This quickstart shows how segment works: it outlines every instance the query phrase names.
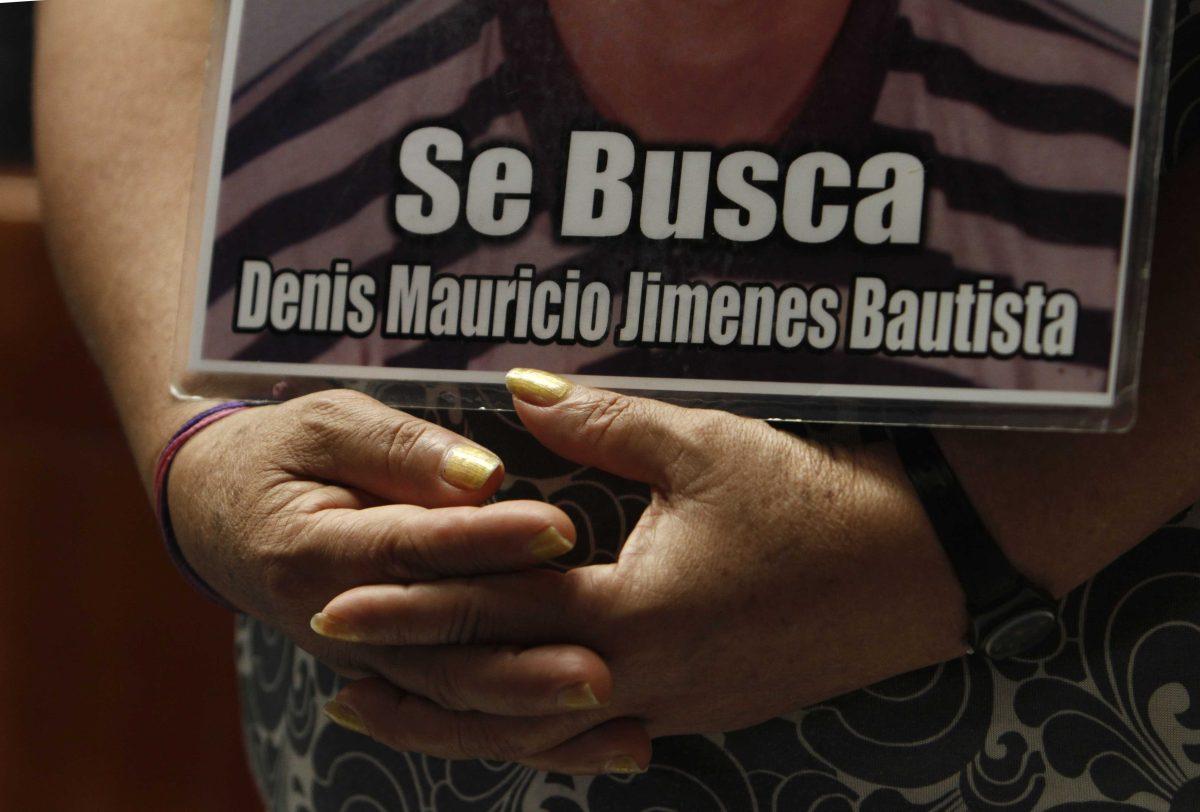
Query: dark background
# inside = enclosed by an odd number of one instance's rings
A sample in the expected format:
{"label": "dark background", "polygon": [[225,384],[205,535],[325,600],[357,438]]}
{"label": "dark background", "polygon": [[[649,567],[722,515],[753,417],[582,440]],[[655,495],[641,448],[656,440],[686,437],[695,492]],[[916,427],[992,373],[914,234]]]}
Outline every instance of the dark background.
{"label": "dark background", "polygon": [[54,282],[41,237],[30,145],[30,64],[33,3],[0,3],[0,265],[4,295],[0,297],[0,810],[18,812],[231,812],[260,809],[242,755],[235,691],[231,617],[190,592],[166,562],[149,507],[101,381],[69,321]]}
{"label": "dark background", "polygon": [[15,3],[0,5],[0,164],[28,163],[32,157],[29,134],[30,126],[30,94],[29,71],[32,54],[32,3]]}

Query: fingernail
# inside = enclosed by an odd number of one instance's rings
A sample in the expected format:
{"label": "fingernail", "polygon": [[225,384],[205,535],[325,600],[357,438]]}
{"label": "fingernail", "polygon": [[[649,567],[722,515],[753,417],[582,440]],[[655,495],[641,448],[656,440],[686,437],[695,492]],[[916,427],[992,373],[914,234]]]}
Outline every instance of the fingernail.
{"label": "fingernail", "polygon": [[534,537],[530,545],[530,550],[535,558],[544,561],[553,559],[565,554],[574,548],[574,543],[569,540],[554,527],[548,527]]}
{"label": "fingernail", "polygon": [[335,700],[327,703],[323,709],[325,714],[335,723],[349,730],[369,736],[369,731],[356,712],[349,706]]}
{"label": "fingernail", "polygon": [[643,773],[647,771],[639,766],[637,762],[634,758],[627,756],[621,756],[609,760],[605,765],[603,771],[608,774],[624,774],[626,775]]}
{"label": "fingernail", "polygon": [[563,689],[558,696],[558,703],[560,707],[570,710],[585,710],[600,707],[601,704],[588,683],[582,683]]}
{"label": "fingernail", "polygon": [[442,476],[444,480],[453,486],[468,491],[478,490],[485,486],[501,464],[501,459],[491,452],[476,446],[463,444],[452,448],[446,457],[443,467]]}
{"label": "fingernail", "polygon": [[310,628],[315,632],[323,637],[348,642],[361,642],[361,637],[345,622],[322,613],[318,613],[310,619]]}
{"label": "fingernail", "polygon": [[564,400],[574,385],[564,378],[539,370],[518,368],[510,371],[506,377],[506,385],[510,392],[520,399],[537,406],[552,406]]}

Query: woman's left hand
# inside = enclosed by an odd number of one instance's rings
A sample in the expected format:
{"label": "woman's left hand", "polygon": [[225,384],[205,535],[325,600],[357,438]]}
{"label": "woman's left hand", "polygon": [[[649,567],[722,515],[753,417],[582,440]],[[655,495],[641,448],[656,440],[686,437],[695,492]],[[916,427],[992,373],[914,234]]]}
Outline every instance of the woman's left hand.
{"label": "woman's left hand", "polygon": [[[422,646],[431,668],[411,695],[375,678],[348,685],[338,697],[339,712],[355,714],[374,738],[397,749],[447,757],[515,761],[561,773],[644,770],[650,755],[646,735],[623,719],[644,722],[651,736],[737,730],[882,679],[961,655],[966,622],[961,591],[914,494],[888,445],[834,448],[775,430],[763,422],[595,390],[543,373],[519,369],[508,376],[521,420],[548,449],[569,459],[652,485],[653,498],[614,564],[585,567],[564,573],[539,570],[415,584],[359,587],[334,598],[323,611],[359,641],[388,646]],[[550,717],[503,717],[476,712],[456,701],[454,685],[465,682],[456,665],[465,646],[530,646],[551,643],[577,643],[600,653],[613,671],[612,702],[596,710]]]}

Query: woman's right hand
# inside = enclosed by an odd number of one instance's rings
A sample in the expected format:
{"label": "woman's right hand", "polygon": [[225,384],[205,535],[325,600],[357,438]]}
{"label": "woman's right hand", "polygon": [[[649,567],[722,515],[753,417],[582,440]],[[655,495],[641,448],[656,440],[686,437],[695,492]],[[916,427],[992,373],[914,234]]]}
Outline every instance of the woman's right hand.
{"label": "woman's right hand", "polygon": [[473,648],[449,675],[436,648],[394,648],[333,641],[312,631],[329,621],[316,613],[334,596],[359,585],[407,582],[527,569],[570,551],[576,533],[566,513],[545,503],[522,501],[479,506],[498,489],[503,477],[502,463],[494,454],[448,430],[390,408],[362,394],[338,390],[242,411],[210,425],[186,444],[173,463],[168,493],[172,524],[186,560],[211,587],[240,610],[280,630],[335,671],[348,676],[377,675],[411,693],[422,695],[449,709],[511,715],[552,714],[606,704],[613,687],[607,666],[595,653],[575,645]]}

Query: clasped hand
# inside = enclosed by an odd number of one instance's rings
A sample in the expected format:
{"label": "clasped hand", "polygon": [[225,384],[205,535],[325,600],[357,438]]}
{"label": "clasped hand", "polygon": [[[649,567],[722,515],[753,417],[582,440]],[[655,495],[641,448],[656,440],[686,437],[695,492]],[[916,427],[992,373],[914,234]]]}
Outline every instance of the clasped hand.
{"label": "clasped hand", "polygon": [[519,418],[549,452],[652,486],[652,500],[614,562],[559,572],[535,565],[570,550],[575,530],[562,510],[538,502],[505,502],[478,508],[504,478],[499,459],[461,437],[352,393],[327,393],[236,415],[208,430],[178,458],[172,481],[172,510],[184,553],[209,583],[239,608],[279,628],[341,674],[353,678],[326,711],[337,721],[399,750],[455,759],[484,758],[566,773],[635,772],[647,767],[653,737],[740,729],[884,678],[960,655],[964,618],[953,578],[897,462],[887,447],[831,447],[775,430],[762,422],[594,390],[544,373],[518,369],[508,376]]}

